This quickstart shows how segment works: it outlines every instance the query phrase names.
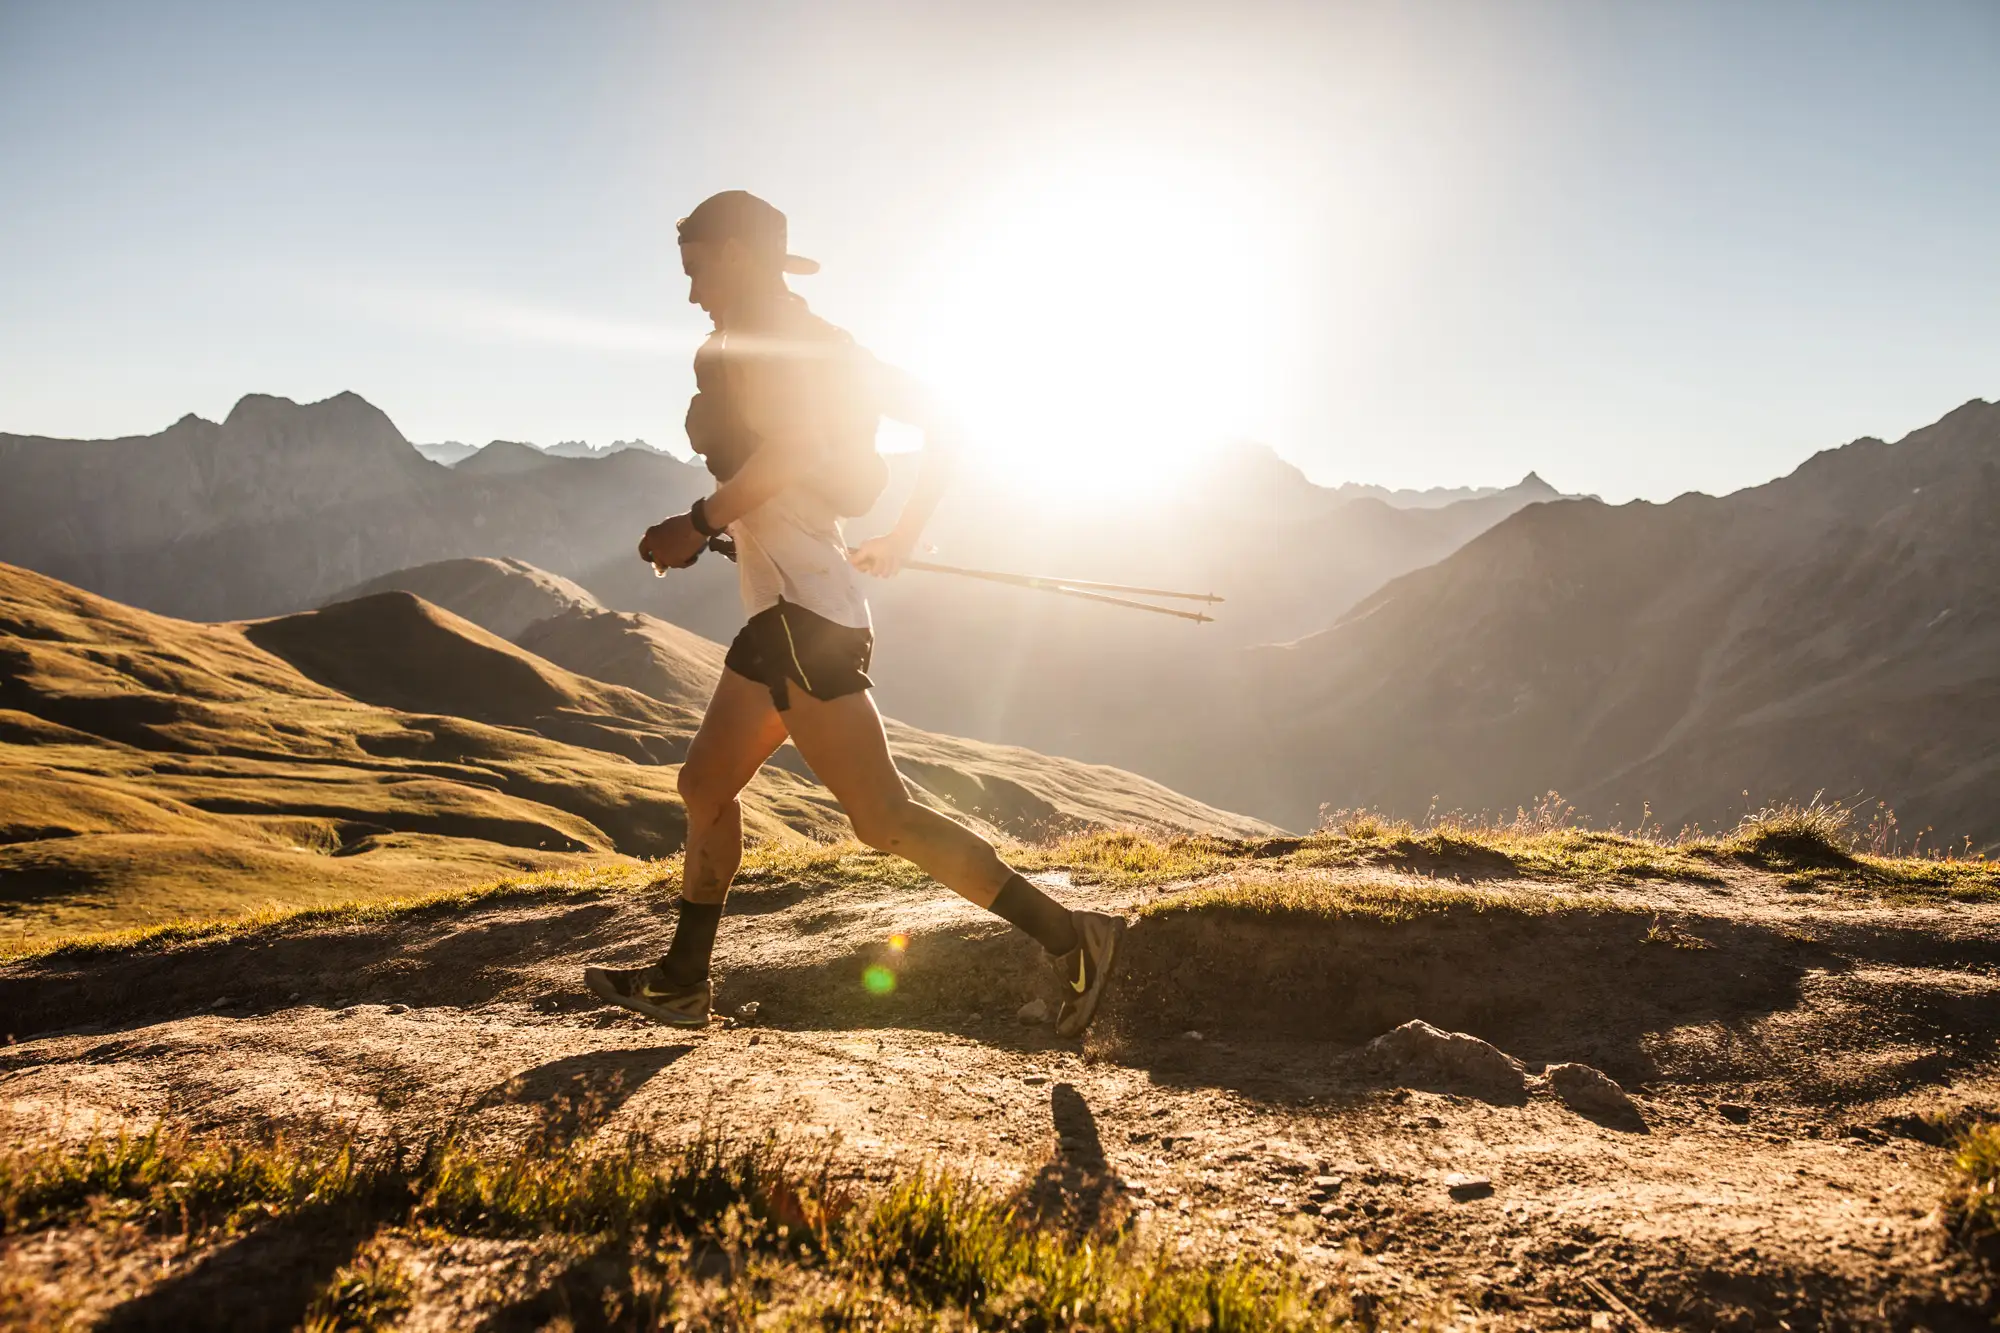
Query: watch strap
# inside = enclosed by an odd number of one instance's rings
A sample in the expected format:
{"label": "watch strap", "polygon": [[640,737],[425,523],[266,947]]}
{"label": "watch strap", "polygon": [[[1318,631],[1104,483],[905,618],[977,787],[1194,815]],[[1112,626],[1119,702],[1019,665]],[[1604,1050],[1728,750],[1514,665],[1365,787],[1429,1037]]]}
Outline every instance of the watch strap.
{"label": "watch strap", "polygon": [[695,499],[688,512],[690,521],[696,532],[705,538],[717,537],[724,530],[709,523],[706,511],[706,497]]}

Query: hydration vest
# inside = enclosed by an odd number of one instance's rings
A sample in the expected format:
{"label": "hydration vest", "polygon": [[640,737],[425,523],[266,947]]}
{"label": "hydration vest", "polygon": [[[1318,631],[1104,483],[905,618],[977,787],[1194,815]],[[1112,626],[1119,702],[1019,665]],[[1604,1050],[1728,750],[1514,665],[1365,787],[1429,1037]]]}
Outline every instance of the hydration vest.
{"label": "hydration vest", "polygon": [[744,418],[742,366],[752,359],[774,358],[786,363],[773,377],[767,365],[765,380],[777,379],[788,391],[807,395],[812,421],[819,431],[820,457],[803,482],[845,517],[868,513],[886,487],[889,469],[875,448],[881,413],[873,359],[843,330],[811,313],[795,295],[774,327],[756,332],[715,330],[696,352],[694,365],[697,389],[685,419],[690,444],[719,482],[731,479],[763,443]]}

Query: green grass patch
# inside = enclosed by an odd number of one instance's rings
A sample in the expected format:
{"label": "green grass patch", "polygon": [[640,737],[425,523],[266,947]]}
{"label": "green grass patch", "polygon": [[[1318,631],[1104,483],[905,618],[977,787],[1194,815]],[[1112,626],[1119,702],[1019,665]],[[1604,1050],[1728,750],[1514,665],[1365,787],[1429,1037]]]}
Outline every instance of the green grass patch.
{"label": "green grass patch", "polygon": [[0,1230],[14,1235],[69,1225],[181,1232],[198,1248],[266,1220],[365,1226],[374,1237],[315,1294],[305,1326],[325,1330],[383,1327],[412,1309],[413,1287],[399,1250],[442,1248],[462,1237],[524,1238],[598,1256],[589,1281],[560,1293],[565,1302],[601,1301],[602,1309],[575,1310],[587,1326],[607,1317],[641,1326],[934,1327],[1274,1332],[1344,1326],[1339,1294],[1309,1287],[1296,1272],[1269,1264],[1189,1265],[1145,1245],[1114,1215],[1083,1235],[1039,1223],[1009,1197],[962,1176],[918,1171],[865,1193],[835,1173],[829,1155],[799,1156],[770,1139],[735,1144],[707,1136],[666,1148],[635,1138],[607,1148],[546,1145],[479,1153],[446,1134],[416,1150],[278,1140],[246,1145],[159,1128],[149,1134],[5,1151],[0,1157]]}

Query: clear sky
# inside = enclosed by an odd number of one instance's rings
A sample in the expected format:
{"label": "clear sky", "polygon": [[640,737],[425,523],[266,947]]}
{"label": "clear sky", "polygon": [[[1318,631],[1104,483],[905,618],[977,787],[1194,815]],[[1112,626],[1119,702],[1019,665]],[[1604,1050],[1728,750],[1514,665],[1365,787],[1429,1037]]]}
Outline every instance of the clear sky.
{"label": "clear sky", "polygon": [[1033,464],[1177,456],[1230,436],[1266,440],[1317,478],[1422,485],[1511,482],[1527,471],[1613,500],[1751,485],[1860,434],[1898,436],[1972,397],[2000,397],[2000,2],[1924,2],[1220,4],[858,3],[208,3],[0,0],[0,430],[76,437],[152,432],[188,411],[218,418],[245,391],[314,400],[350,388],[383,407],[413,440],[645,438],[677,445],[700,315],[685,303],[671,223],[713,189],[751,187],[791,213],[794,245],[826,266],[798,284],[821,311],[960,399],[986,448]]}

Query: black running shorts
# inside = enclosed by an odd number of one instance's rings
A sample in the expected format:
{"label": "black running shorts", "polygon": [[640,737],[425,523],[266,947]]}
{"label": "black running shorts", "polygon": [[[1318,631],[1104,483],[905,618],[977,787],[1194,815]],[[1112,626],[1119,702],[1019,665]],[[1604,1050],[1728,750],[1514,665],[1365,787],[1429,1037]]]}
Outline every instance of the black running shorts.
{"label": "black running shorts", "polygon": [[873,688],[867,672],[872,656],[873,630],[846,626],[783,600],[752,617],[729,646],[725,661],[727,669],[767,687],[779,712],[790,708],[789,685],[794,682],[814,698],[826,701]]}

